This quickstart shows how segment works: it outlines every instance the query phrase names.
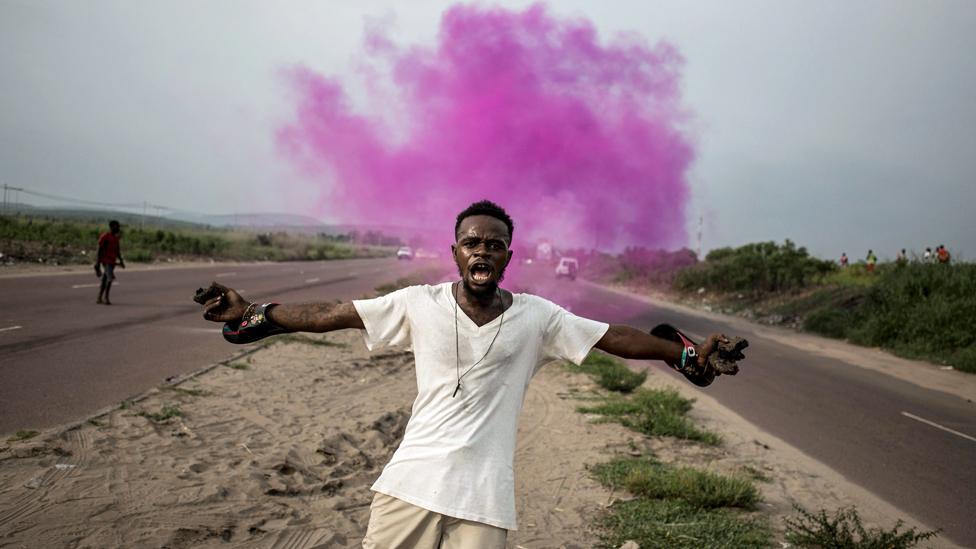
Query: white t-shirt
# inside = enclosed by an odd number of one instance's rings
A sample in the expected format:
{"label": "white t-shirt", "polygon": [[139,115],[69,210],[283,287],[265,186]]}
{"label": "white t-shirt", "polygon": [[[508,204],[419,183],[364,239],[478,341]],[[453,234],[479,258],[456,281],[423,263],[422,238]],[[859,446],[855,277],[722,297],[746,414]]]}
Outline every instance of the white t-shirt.
{"label": "white t-shirt", "polygon": [[[528,382],[543,364],[558,358],[580,363],[608,329],[608,324],[578,317],[546,299],[526,294],[514,294],[512,306],[501,316],[479,328],[457,307],[458,346],[462,389],[452,398],[457,382],[455,331],[455,306],[451,282],[433,286],[413,286],[373,299],[352,302],[365,324],[365,343],[370,350],[386,346],[410,344],[415,357],[418,392],[403,440],[372,489],[434,512],[512,530],[516,529],[513,464],[518,420]],[[470,367],[484,355],[497,331],[498,337],[487,356],[477,366]]]}

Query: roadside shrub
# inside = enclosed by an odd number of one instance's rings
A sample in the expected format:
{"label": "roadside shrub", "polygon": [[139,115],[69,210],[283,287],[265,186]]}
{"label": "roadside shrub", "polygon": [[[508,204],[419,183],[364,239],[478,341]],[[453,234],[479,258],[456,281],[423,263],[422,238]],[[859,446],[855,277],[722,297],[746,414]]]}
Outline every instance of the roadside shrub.
{"label": "roadside shrub", "polygon": [[805,247],[798,247],[788,239],[781,245],[771,242],[752,243],[736,248],[722,248],[711,251],[704,262],[679,272],[673,286],[682,291],[694,291],[700,287],[725,292],[746,292],[750,293],[773,292],[803,288],[823,278],[836,270],[835,263],[810,256]]}
{"label": "roadside shrub", "polygon": [[976,315],[971,314],[976,308],[976,264],[945,265],[914,263],[886,270],[878,274],[874,283],[870,287],[852,288],[830,295],[822,294],[826,303],[809,313],[804,320],[804,329],[830,337],[845,338],[862,345],[884,347],[904,356],[935,359],[950,363],[959,370],[976,372]]}
{"label": "roadside shrub", "polygon": [[938,535],[938,531],[929,531],[921,532],[914,527],[900,532],[905,523],[899,519],[892,529],[875,528],[869,529],[865,528],[859,515],[854,507],[839,509],[830,516],[824,509],[814,514],[799,506],[793,506],[800,516],[785,519],[787,541],[801,547],[832,549],[907,549]]}

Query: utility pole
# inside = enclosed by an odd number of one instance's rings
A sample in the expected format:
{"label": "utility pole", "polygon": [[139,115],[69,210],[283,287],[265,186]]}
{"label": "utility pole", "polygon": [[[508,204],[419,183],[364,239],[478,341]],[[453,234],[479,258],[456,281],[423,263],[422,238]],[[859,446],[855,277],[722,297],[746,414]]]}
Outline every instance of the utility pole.
{"label": "utility pole", "polygon": [[[5,215],[8,213],[8,201],[7,197],[8,191],[13,191],[18,193],[24,190],[23,188],[10,186],[7,184],[3,184],[3,207],[2,214]],[[19,203],[19,193],[17,196],[17,201],[14,203]]]}

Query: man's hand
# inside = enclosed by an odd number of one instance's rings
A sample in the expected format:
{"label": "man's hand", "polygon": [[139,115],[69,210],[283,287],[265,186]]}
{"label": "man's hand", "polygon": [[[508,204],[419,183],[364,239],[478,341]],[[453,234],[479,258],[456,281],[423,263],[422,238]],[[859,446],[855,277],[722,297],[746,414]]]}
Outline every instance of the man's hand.
{"label": "man's hand", "polygon": [[719,344],[723,342],[728,343],[729,339],[723,334],[713,334],[708,337],[704,343],[696,345],[697,359],[698,365],[701,367],[705,367],[708,363],[708,357],[713,353],[717,352]]}
{"label": "man's hand", "polygon": [[707,338],[703,344],[696,346],[698,363],[701,368],[709,367],[715,371],[716,375],[735,375],[739,370],[737,362],[746,358],[742,352],[748,345],[748,341],[739,337],[729,338],[723,334],[713,334]]}
{"label": "man's hand", "polygon": [[201,303],[204,308],[203,319],[215,322],[231,322],[240,321],[250,303],[245,300],[239,293],[216,282],[212,282],[210,288],[198,290],[194,300]]}

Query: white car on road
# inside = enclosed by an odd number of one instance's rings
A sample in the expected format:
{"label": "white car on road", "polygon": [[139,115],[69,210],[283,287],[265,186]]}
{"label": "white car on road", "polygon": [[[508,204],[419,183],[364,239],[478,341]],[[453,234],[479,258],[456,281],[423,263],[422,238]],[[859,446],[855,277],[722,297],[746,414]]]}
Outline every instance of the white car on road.
{"label": "white car on road", "polygon": [[578,273],[579,267],[577,259],[570,257],[562,257],[556,267],[555,271],[556,279],[566,277],[574,281]]}

